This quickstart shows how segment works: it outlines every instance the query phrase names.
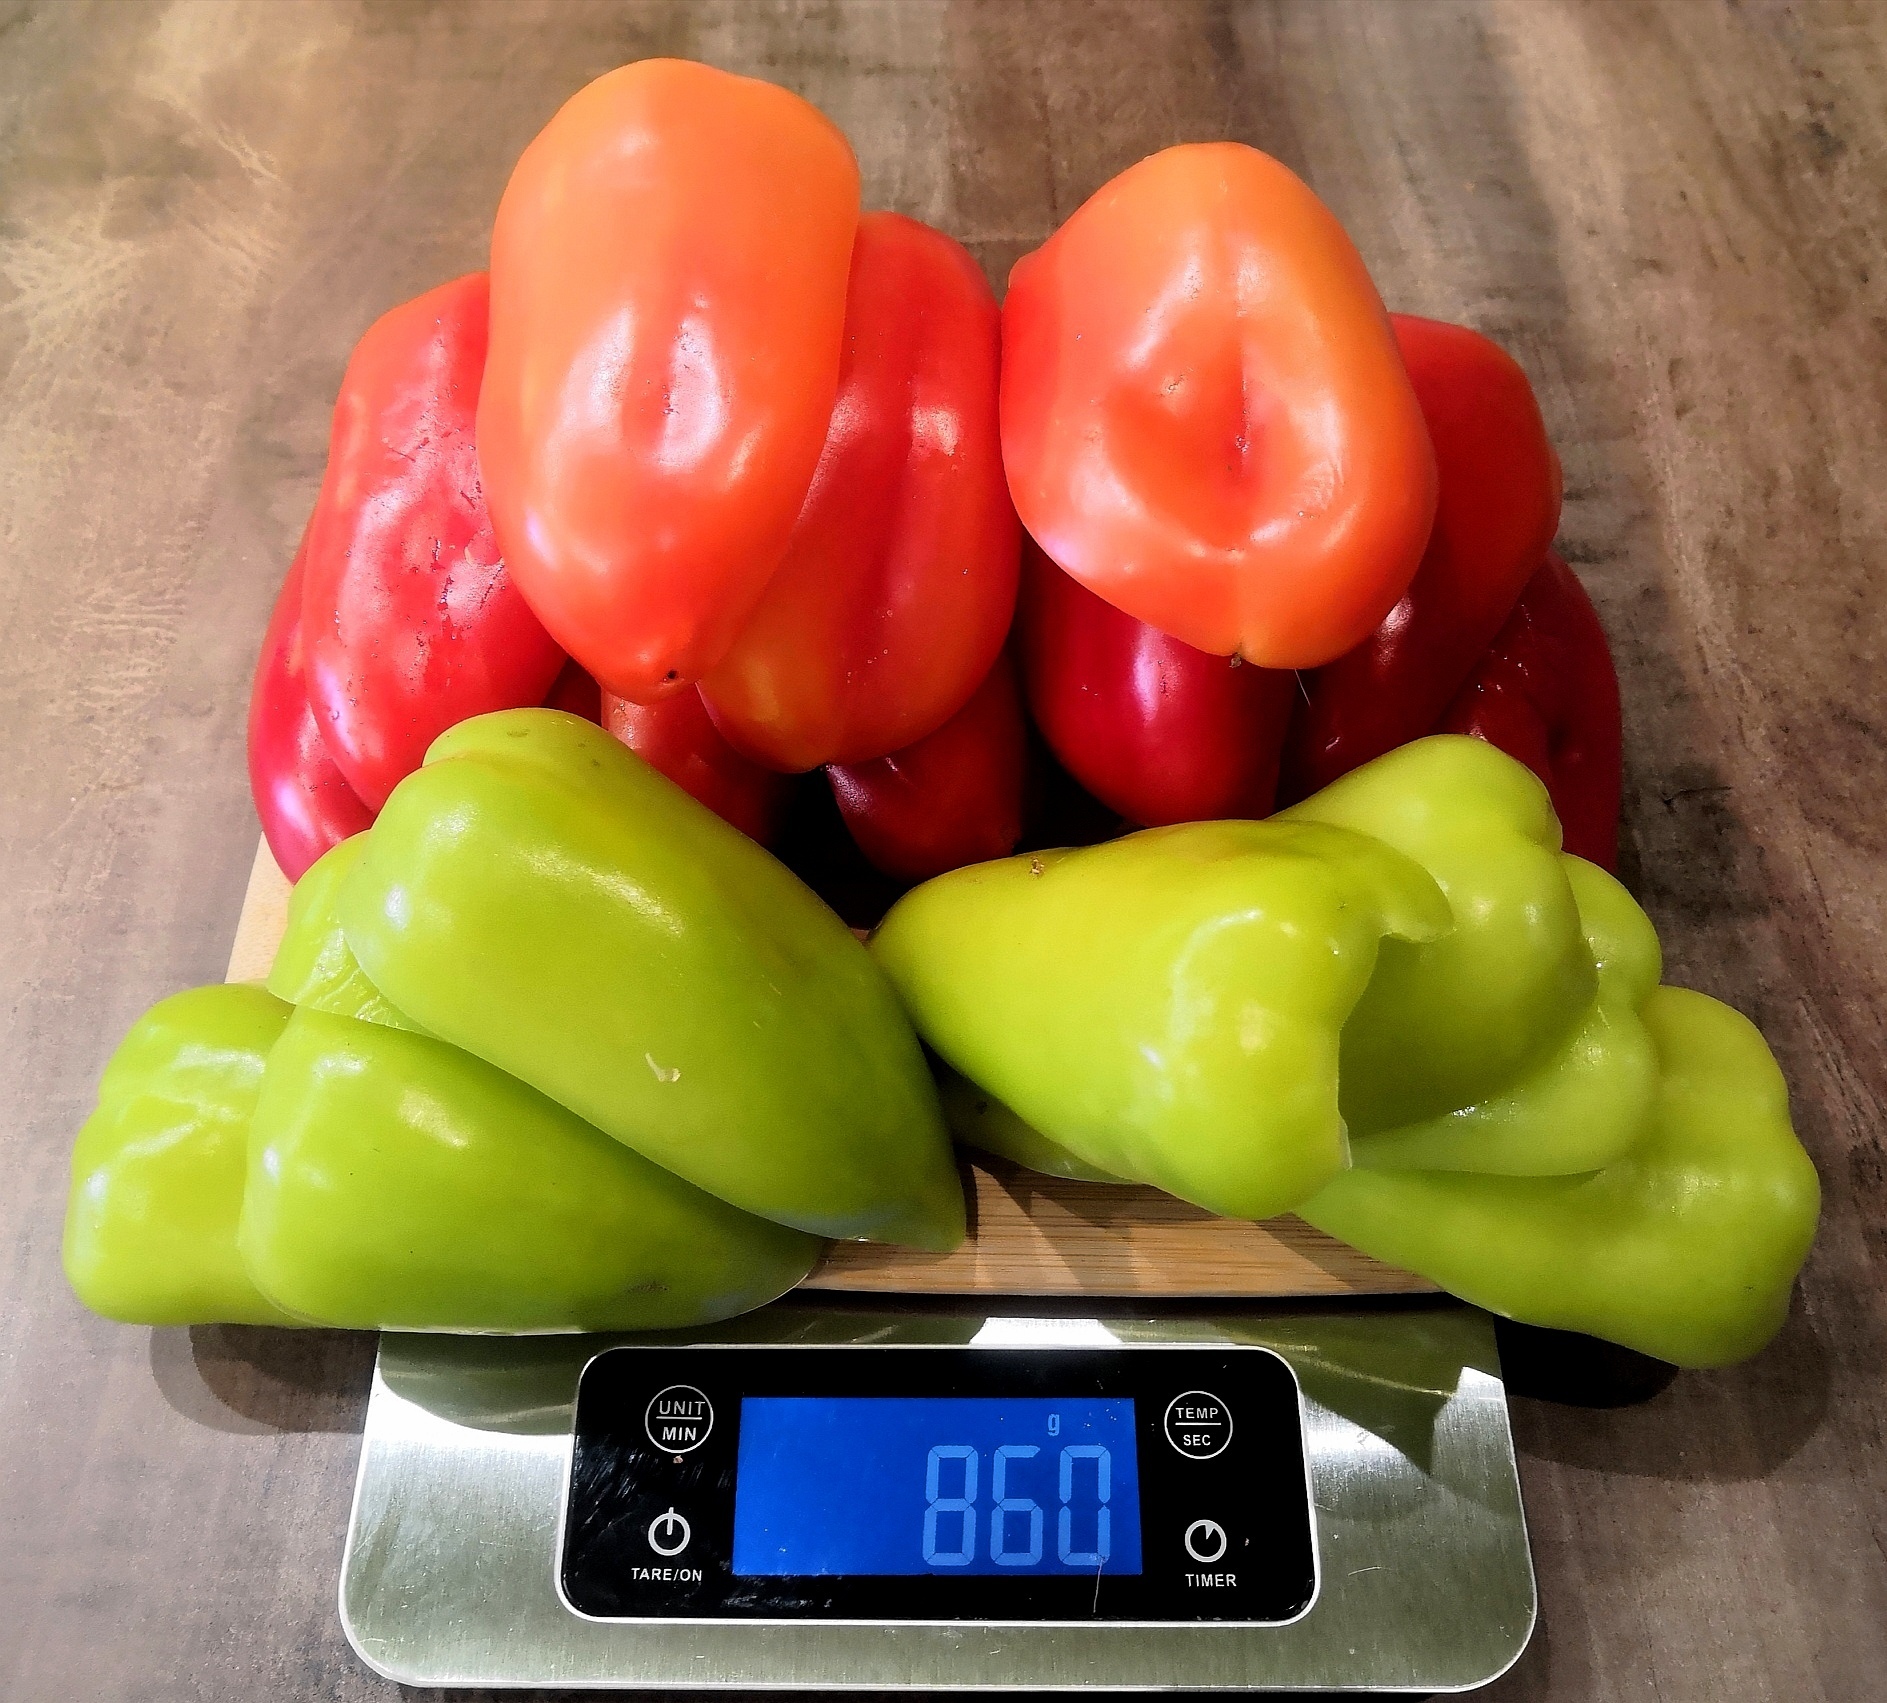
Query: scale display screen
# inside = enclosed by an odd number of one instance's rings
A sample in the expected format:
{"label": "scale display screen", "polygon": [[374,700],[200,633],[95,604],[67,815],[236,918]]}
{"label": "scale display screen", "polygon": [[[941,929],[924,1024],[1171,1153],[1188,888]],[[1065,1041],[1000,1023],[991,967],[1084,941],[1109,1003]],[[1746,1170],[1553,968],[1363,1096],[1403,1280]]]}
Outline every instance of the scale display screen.
{"label": "scale display screen", "polygon": [[580,1378],[558,1578],[573,1612],[604,1619],[1050,1623],[1287,1622],[1307,1610],[1316,1593],[1316,1547],[1296,1378],[1278,1355],[1258,1347],[793,1346],[615,1347],[596,1356]]}
{"label": "scale display screen", "polygon": [[740,1408],[732,1535],[732,1574],[787,1577],[1138,1573],[1142,1572],[1139,1485],[1133,1399],[944,1397],[908,1398],[743,1397]]}

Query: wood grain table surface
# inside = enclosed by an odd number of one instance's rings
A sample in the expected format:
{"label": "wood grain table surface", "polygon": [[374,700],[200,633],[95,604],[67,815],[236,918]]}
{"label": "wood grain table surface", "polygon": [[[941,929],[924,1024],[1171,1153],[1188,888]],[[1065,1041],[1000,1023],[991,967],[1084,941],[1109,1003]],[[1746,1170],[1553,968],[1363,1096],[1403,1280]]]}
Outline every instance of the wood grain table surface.
{"label": "wood grain table surface", "polygon": [[754,3],[0,0],[0,1617],[0,1698],[28,1700],[380,1698],[394,1693],[347,1651],[333,1596],[372,1348],[366,1336],[115,1328],[86,1316],[62,1287],[57,1257],[69,1143],[121,1031],[157,996],[220,976],[256,836],[241,755],[247,682],[266,613],[321,474],[329,409],[350,344],[380,310],[483,261],[490,217],[512,159],[565,95],[626,58],[681,53],[778,80],[816,100],[854,139],[870,203],[914,213],[962,237],[996,280],[1117,169],[1169,142],[1233,136],[1271,150],[1304,174],[1348,223],[1392,307],[1471,322],[1504,342],[1532,374],[1568,475],[1562,546],[1596,597],[1620,657],[1627,735],[1625,875],[1662,930],[1669,975],[1754,1014],[1780,1054],[1828,1199],[1822,1234],[1781,1339],[1743,1368],[1682,1377],[1647,1404],[1603,1411],[1521,1400],[1514,1414],[1544,1610],[1531,1651],[1489,1694],[1506,1699],[1860,1699],[1887,1696],[1887,1175],[1880,1116],[1887,1071],[1887,684],[1887,5],[1680,2],[1661,6],[1545,0],[1276,4]]}

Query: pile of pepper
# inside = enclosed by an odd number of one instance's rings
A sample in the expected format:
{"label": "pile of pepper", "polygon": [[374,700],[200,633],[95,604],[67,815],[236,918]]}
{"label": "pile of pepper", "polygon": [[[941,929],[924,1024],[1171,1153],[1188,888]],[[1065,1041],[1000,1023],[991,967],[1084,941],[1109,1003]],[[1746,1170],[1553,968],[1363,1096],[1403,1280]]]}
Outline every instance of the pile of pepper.
{"label": "pile of pepper", "polygon": [[1087,848],[1024,855],[957,871],[916,888],[894,907],[871,942],[923,1037],[960,1077],[944,1097],[954,1131],[967,1143],[1055,1174],[1151,1184],[1224,1215],[1259,1218],[1286,1211],[1501,1314],[1605,1337],[1682,1365],[1725,1363],[1754,1352],[1780,1327],[1819,1212],[1816,1174],[1790,1128],[1781,1076],[1754,1026],[1705,996],[1659,986],[1662,954],[1649,920],[1613,876],[1567,852],[1542,783],[1481,740],[1440,735],[1399,748],[1270,819],[1174,825]]}
{"label": "pile of pepper", "polygon": [[[348,362],[320,494],[265,636],[250,707],[249,771],[266,838],[297,890],[269,988],[200,989],[157,1006],[114,1057],[76,1154],[66,1264],[81,1297],[107,1315],[467,1329],[642,1328],[726,1315],[790,1287],[833,1235],[950,1246],[964,1220],[946,1135],[1060,1174],[1142,1181],[1230,1215],[1292,1212],[1495,1310],[1704,1364],[1750,1353],[1778,1326],[1818,1208],[1773,1062],[1753,1028],[1700,996],[1660,988],[1656,935],[1613,878],[1621,777],[1618,690],[1603,630],[1575,575],[1554,555],[1561,469],[1520,366],[1470,329],[1390,314],[1330,211],[1276,160],[1233,143],[1169,148],[1109,182],[1013,273],[1003,307],[961,245],[911,218],[860,210],[857,162],[831,122],[786,90],[681,61],[641,61],[580,90],[522,155],[497,212],[490,267],[390,311]],[[767,850],[812,788],[829,798],[861,856],[908,892],[865,947]]]}

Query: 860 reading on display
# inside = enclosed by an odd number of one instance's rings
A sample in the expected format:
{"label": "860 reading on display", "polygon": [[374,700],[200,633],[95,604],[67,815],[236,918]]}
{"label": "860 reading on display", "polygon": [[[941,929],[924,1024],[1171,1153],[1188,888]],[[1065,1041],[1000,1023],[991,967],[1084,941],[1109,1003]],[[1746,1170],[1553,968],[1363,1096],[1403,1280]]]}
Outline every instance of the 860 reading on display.
{"label": "860 reading on display", "polygon": [[738,1576],[914,1575],[937,1571],[992,1574],[1013,1570],[1139,1574],[1142,1564],[1133,1400],[1073,1399],[749,1397],[742,1401],[733,1529],[733,1572]]}

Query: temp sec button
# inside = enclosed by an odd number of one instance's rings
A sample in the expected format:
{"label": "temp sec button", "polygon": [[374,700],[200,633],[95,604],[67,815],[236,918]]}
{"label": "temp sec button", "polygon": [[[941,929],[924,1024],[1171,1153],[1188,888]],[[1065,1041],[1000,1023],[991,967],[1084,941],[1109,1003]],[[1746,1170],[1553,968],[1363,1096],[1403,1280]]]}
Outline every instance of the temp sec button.
{"label": "temp sec button", "polygon": [[1165,1435],[1171,1446],[1184,1457],[1196,1460],[1210,1459],[1222,1453],[1230,1442],[1233,1424],[1229,1407],[1217,1395],[1201,1390],[1189,1390],[1174,1397],[1167,1407],[1164,1418]]}
{"label": "temp sec button", "polygon": [[708,1398],[696,1386],[674,1385],[660,1390],[650,1401],[645,1416],[645,1431],[657,1449],[674,1454],[684,1454],[702,1446],[713,1430],[714,1414]]}

